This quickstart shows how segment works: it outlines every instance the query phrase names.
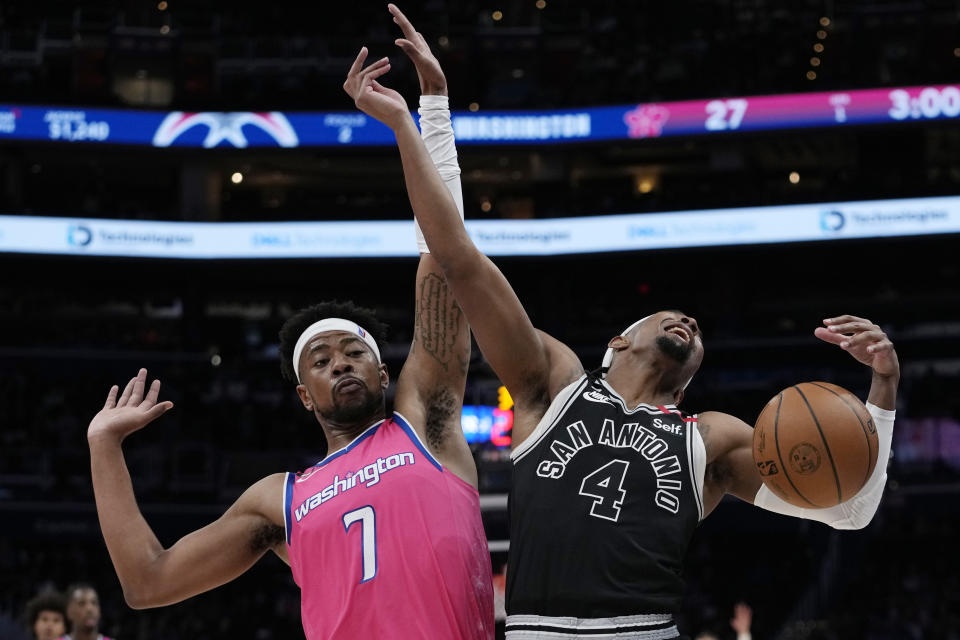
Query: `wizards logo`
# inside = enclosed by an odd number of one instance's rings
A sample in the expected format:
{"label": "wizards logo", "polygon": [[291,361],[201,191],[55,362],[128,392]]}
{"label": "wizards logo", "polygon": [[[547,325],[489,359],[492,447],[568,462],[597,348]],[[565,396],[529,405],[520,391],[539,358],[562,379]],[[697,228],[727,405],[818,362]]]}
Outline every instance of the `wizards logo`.
{"label": "wizards logo", "polygon": [[285,116],[279,112],[256,113],[252,112],[171,112],[165,118],[154,135],[153,145],[159,147],[169,147],[187,131],[196,127],[206,128],[208,132],[202,142],[203,148],[214,148],[224,141],[237,148],[246,148],[249,144],[243,129],[248,126],[253,127],[265,133],[281,147],[296,147],[299,143],[297,134]]}
{"label": "wizards logo", "polygon": [[660,137],[663,128],[670,116],[670,110],[654,103],[645,105],[640,105],[624,114],[624,122],[628,128],[628,137],[633,138]]}

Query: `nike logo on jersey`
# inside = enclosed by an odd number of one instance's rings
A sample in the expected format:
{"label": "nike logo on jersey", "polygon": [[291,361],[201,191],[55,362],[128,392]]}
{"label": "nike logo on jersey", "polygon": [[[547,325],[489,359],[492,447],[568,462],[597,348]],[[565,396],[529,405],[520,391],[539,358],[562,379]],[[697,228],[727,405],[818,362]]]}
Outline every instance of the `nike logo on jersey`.
{"label": "nike logo on jersey", "polygon": [[582,397],[586,400],[597,403],[608,404],[613,404],[612,399],[608,396],[604,394],[597,391],[588,391],[583,393]]}

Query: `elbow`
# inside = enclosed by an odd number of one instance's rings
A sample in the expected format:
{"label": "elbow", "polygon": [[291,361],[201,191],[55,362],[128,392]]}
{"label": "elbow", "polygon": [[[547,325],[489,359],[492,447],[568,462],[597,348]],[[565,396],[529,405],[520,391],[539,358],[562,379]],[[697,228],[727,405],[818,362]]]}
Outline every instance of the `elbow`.
{"label": "elbow", "polygon": [[146,596],[142,592],[123,586],[123,593],[124,599],[128,607],[135,610],[141,610],[150,608],[154,606]]}
{"label": "elbow", "polygon": [[455,246],[441,252],[431,252],[448,282],[463,281],[471,280],[476,271],[477,267],[483,263],[485,257],[470,242],[469,246]]}
{"label": "elbow", "polygon": [[140,610],[153,608],[169,604],[169,602],[162,600],[162,596],[156,589],[150,588],[150,581],[138,581],[138,584],[132,584],[121,581],[122,588],[124,599],[128,607],[135,610]]}

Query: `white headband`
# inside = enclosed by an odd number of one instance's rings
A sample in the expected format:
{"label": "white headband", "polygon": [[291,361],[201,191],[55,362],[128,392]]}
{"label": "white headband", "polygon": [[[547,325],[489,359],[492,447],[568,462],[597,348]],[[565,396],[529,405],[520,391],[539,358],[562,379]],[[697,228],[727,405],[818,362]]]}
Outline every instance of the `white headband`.
{"label": "white headband", "polygon": [[301,383],[298,365],[301,353],[311,339],[320,333],[330,331],[344,331],[360,336],[374,353],[378,362],[382,361],[377,344],[367,331],[352,321],[340,318],[327,318],[314,323],[306,328],[299,338],[293,351],[292,364],[297,380]]}
{"label": "white headband", "polygon": [[[608,347],[604,355],[601,365],[601,378],[605,378],[610,368],[615,351],[612,347]],[[619,335],[625,335],[643,322],[653,316],[649,315],[632,324]]]}
{"label": "white headband", "polygon": [[[609,346],[604,355],[601,365],[601,370],[600,377],[605,378],[611,366],[615,350]],[[625,329],[620,335],[624,336],[628,334],[636,327],[652,316],[651,314],[635,322]],[[685,382],[682,388],[684,390],[689,386],[693,376]]]}

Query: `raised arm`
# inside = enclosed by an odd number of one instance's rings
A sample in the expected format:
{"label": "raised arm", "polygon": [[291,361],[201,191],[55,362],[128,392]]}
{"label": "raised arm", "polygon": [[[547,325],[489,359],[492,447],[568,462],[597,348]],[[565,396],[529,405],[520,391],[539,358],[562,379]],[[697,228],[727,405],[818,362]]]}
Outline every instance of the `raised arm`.
{"label": "raised arm", "polygon": [[864,487],[852,498],[831,508],[821,509],[807,509],[788,504],[764,486],[752,457],[752,428],[733,416],[716,412],[706,412],[700,416],[700,427],[707,449],[707,464],[704,487],[705,508],[707,512],[718,504],[724,493],[729,493],[762,508],[786,515],[819,521],[838,529],[860,529],[869,524],[878,507],[886,482],[886,471],[891,449],[897,387],[899,380],[899,362],[892,343],[880,327],[867,320],[848,315],[824,320],[825,327],[816,328],[815,336],[842,348],[858,361],[871,367],[873,377],[866,405],[877,427],[879,446],[877,465]]}
{"label": "raised arm", "polygon": [[551,369],[559,365],[564,372],[583,368],[568,361],[573,352],[556,348],[544,340],[534,327],[511,287],[497,267],[475,248],[460,219],[455,203],[433,165],[403,99],[398,93],[382,86],[377,79],[389,71],[389,62],[384,58],[363,69],[367,51],[363,48],[351,69],[344,87],[361,110],[391,127],[396,136],[401,155],[408,192],[413,209],[434,258],[446,277],[446,281],[467,318],[484,355],[511,393],[520,411],[544,409],[553,395],[564,385],[550,376]]}
{"label": "raised arm", "polygon": [[[470,352],[470,335],[466,320],[446,282],[444,275],[422,240],[417,238],[421,254],[415,286],[416,305],[414,333],[410,351],[398,381],[396,409],[409,419],[438,459],[467,482],[477,486],[476,466],[459,424]],[[441,67],[420,34],[414,31],[402,42],[417,54],[413,57],[420,81],[422,136],[427,143],[431,161],[441,172],[446,188],[462,212],[462,195],[447,102],[447,83]]]}
{"label": "raised arm", "polygon": [[88,429],[93,484],[98,515],[106,544],[129,606],[140,609],[175,603],[223,584],[242,574],[270,548],[285,557],[282,503],[283,473],[270,476],[253,485],[215,522],[184,537],[168,549],[164,549],[139,510],[121,448],[123,439],[156,419],[173,406],[169,401],[157,403],[161,383],[155,379],[144,398],[147,372],[142,368],[137,376],[130,381],[118,399],[116,386],[110,389],[104,408],[93,418]]}

